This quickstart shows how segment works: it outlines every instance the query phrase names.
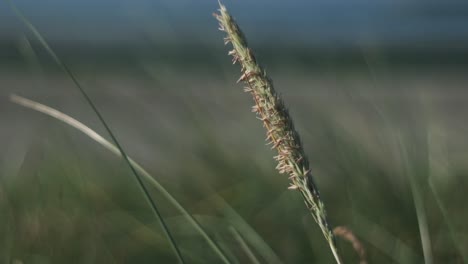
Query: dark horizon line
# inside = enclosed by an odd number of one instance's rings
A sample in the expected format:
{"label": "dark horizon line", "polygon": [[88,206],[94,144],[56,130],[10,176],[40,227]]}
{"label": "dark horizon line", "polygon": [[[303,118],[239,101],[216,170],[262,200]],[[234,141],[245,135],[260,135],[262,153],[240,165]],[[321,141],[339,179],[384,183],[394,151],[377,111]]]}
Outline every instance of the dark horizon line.
{"label": "dark horizon line", "polygon": [[[343,65],[365,65],[365,56],[377,57],[389,64],[402,65],[444,65],[463,66],[468,65],[468,44],[463,48],[425,47],[397,47],[385,46],[365,47],[353,46],[324,48],[299,45],[293,48],[287,48],[283,46],[271,46],[255,45],[254,50],[266,65],[281,62],[295,63],[312,66],[318,66],[326,62]],[[145,60],[169,64],[206,65],[222,63],[220,58],[227,53],[228,48],[221,44],[217,45],[195,45],[181,44],[177,46],[171,45],[142,45],[138,46],[132,45],[103,45],[99,46],[93,45],[88,46],[80,45],[60,45],[54,44],[52,48],[66,61],[78,64],[94,63],[99,64],[111,64],[125,66],[140,60]],[[0,42],[0,65],[20,64],[28,59],[21,52],[16,42]],[[34,52],[42,64],[47,65],[52,62],[41,47],[33,44]]]}

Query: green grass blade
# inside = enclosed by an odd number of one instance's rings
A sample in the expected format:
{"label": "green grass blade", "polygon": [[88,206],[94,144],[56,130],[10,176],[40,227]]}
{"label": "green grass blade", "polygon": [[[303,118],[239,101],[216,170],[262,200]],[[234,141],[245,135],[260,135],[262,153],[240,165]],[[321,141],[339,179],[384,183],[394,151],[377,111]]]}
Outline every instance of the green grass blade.
{"label": "green grass blade", "polygon": [[250,259],[251,262],[255,264],[260,264],[259,260],[257,259],[255,255],[250,248],[246,242],[242,237],[238,230],[236,229],[232,226],[230,226],[229,229],[233,235],[234,237],[239,243],[249,259]]}
{"label": "green grass blade", "polygon": [[405,173],[409,180],[410,186],[411,191],[413,198],[420,234],[421,243],[423,251],[424,259],[426,264],[433,264],[433,259],[431,243],[430,234],[428,224],[427,217],[424,204],[422,191],[416,178],[416,176],[411,168],[407,150],[405,145],[401,134],[399,134],[398,139],[399,143],[399,147],[402,161],[405,166]]}
{"label": "green grass blade", "polygon": [[257,249],[257,251],[268,263],[275,264],[279,264],[283,263],[274,251],[250,225],[219,195],[215,194],[209,198],[220,208],[222,208],[224,216],[228,219],[230,223],[244,235],[246,240]]}
{"label": "green grass blade", "polygon": [[18,10],[11,0],[6,0],[14,12],[25,25],[31,31],[48,53],[62,70],[69,76],[75,85],[92,109],[112,139],[116,147],[117,147],[123,158],[128,165],[148,203],[152,209],[174,251],[177,258],[180,263],[185,263],[180,251],[163,218],[154,200],[151,196],[142,179],[130,162],[125,152],[112,131],[98,109],[72,72],[67,66],[57,55],[50,46],[45,39],[29,20]]}
{"label": "green grass blade", "polygon": [[403,241],[389,232],[383,227],[360,214],[358,211],[354,210],[353,219],[354,217],[353,225],[355,228],[357,235],[371,245],[379,250],[397,263],[418,263],[422,262],[421,256],[417,253]]}
{"label": "green grass blade", "polygon": [[449,234],[454,244],[454,245],[461,256],[463,260],[463,263],[468,263],[468,256],[465,252],[465,251],[460,244],[461,243],[457,243],[456,234],[456,232],[454,226],[450,217],[449,216],[447,211],[437,190],[437,189],[434,184],[432,178],[429,178],[429,179],[428,183],[430,188],[429,188],[441,212],[443,218],[448,228]]}
{"label": "green grass blade", "polygon": [[[116,146],[97,133],[93,130],[77,120],[59,111],[47,106],[16,95],[11,95],[11,101],[25,107],[42,113],[57,119],[73,127],[86,135],[101,145],[108,150],[116,155],[121,156],[122,154]],[[216,243],[207,233],[194,217],[190,215],[186,209],[155,179],[140,165],[128,156],[128,159],[132,166],[174,206],[180,212],[186,217],[189,222],[202,236],[208,244],[224,263],[229,264],[231,263]]]}

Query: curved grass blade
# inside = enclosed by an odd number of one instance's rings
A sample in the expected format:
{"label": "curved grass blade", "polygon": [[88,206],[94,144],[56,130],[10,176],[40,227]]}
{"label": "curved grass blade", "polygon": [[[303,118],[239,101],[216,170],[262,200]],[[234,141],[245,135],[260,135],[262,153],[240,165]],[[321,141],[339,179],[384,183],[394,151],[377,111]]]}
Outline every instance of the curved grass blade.
{"label": "curved grass blade", "polygon": [[242,216],[240,216],[220,195],[216,194],[212,196],[211,195],[210,200],[214,202],[218,207],[222,209],[224,216],[230,221],[231,225],[235,227],[244,237],[257,251],[267,263],[276,264],[281,264],[283,263],[274,251],[262,237],[258,234],[256,230],[245,221]]}
{"label": "curved grass blade", "polygon": [[234,228],[236,227],[230,226],[229,229],[233,235],[236,240],[237,240],[248,257],[252,263],[256,264],[260,264],[259,260],[257,259],[255,255],[250,248],[237,229]]}
{"label": "curved grass blade", "polygon": [[[11,101],[24,107],[40,112],[65,123],[78,130],[92,139],[117,156],[122,156],[122,154],[116,146],[96,132],[82,123],[75,119],[55,109],[31,100],[13,94],[9,97]],[[206,232],[203,228],[193,216],[189,214],[187,210],[154,178],[140,165],[131,158],[127,157],[133,167],[173,205],[174,205],[179,212],[186,217],[190,223],[202,236],[208,244],[224,263],[229,264],[231,263],[216,243]]]}
{"label": "curved grass blade", "polygon": [[130,162],[125,152],[112,131],[98,109],[72,72],[67,66],[57,55],[42,36],[38,30],[32,24],[16,7],[11,0],[6,0],[16,15],[33,34],[59,67],[68,75],[86,101],[90,106],[112,139],[115,145],[121,154],[125,162],[129,167],[148,203],[152,209],[162,228],[170,244],[174,251],[179,263],[185,263],[180,251],[165,222],[155,202],[152,198],[142,179]]}

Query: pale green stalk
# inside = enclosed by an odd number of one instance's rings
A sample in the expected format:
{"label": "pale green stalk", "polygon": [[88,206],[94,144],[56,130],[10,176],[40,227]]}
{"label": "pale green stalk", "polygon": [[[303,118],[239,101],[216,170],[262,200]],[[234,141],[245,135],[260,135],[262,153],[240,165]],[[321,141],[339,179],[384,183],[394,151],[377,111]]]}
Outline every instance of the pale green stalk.
{"label": "pale green stalk", "polygon": [[260,264],[259,260],[257,259],[255,255],[250,248],[237,229],[234,228],[236,227],[230,226],[229,229],[233,235],[234,237],[239,243],[249,259],[252,263],[256,264]]}
{"label": "pale green stalk", "polygon": [[399,133],[398,136],[400,152],[401,152],[402,162],[404,163],[404,167],[407,178],[408,177],[409,181],[417,218],[420,235],[420,238],[423,251],[424,260],[426,264],[430,264],[434,263],[433,258],[430,233],[428,223],[426,211],[424,204],[422,191],[420,185],[417,180],[414,171],[409,162],[408,152],[403,140],[401,133]]}
{"label": "pale green stalk", "polygon": [[291,118],[282,100],[275,90],[272,82],[265,72],[257,62],[251,50],[248,46],[246,39],[238,26],[222,4],[220,4],[220,13],[215,15],[220,24],[220,30],[226,32],[225,44],[232,43],[233,49],[229,53],[233,58],[233,62],[240,62],[242,74],[239,80],[244,82],[247,86],[244,91],[250,92],[255,102],[253,110],[262,122],[267,131],[267,140],[274,146],[271,148],[277,149],[278,154],[275,158],[278,162],[277,168],[279,172],[288,174],[292,182],[289,189],[296,189],[300,191],[310,212],[322,231],[332,251],[337,263],[341,263],[336,244],[334,235],[327,219],[327,215],[317,187],[313,180],[308,161],[303,149],[301,141],[298,133],[295,129]]}

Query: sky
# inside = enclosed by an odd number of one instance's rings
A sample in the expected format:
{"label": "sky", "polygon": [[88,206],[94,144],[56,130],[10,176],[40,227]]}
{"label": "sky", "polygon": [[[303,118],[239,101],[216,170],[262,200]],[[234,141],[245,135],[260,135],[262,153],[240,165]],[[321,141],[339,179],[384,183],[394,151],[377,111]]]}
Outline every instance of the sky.
{"label": "sky", "polygon": [[[389,45],[437,45],[461,48],[468,44],[468,1],[453,0],[435,1],[409,0],[269,0],[225,0],[224,3],[248,35],[256,35],[255,39],[289,43],[305,43],[317,45],[351,45],[363,42],[380,42]],[[178,41],[182,38],[187,42],[203,42],[206,37],[216,34],[216,22],[211,14],[217,9],[217,0],[22,0],[12,0],[17,6],[50,41],[76,43],[127,43],[149,38],[162,42]],[[17,38],[24,29],[14,15],[5,0],[0,0],[0,42]]]}

